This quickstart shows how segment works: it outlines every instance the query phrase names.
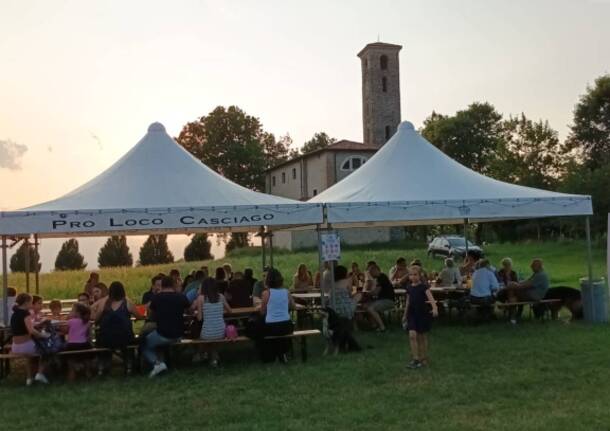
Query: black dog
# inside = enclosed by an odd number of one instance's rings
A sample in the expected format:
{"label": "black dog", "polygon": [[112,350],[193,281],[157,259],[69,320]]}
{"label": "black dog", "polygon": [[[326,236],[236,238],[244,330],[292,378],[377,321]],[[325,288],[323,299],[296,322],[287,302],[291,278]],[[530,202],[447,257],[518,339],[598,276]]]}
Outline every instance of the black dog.
{"label": "black dog", "polygon": [[551,299],[560,300],[560,302],[555,302],[548,304],[553,319],[557,319],[560,309],[565,306],[572,314],[572,320],[579,320],[583,318],[583,309],[581,295],[581,291],[572,287],[562,286],[549,288],[544,299]]}

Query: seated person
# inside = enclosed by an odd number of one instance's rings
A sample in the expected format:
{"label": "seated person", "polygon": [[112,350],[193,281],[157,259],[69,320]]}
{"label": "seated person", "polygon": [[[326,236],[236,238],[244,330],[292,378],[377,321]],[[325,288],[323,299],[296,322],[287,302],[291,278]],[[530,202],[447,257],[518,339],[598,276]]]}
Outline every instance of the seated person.
{"label": "seated person", "polygon": [[518,275],[512,268],[513,264],[510,258],[507,257],[501,260],[501,269],[497,272],[497,276],[498,280],[504,287],[508,286],[512,282],[518,282]]}
{"label": "seated person", "polygon": [[50,318],[52,322],[55,321],[59,321],[63,320],[63,316],[61,315],[62,311],[62,306],[61,301],[57,300],[52,300],[49,304],[50,314]]}
{"label": "seated person", "polygon": [[205,279],[205,275],[204,271],[200,270],[195,273],[195,274],[188,285],[185,287],[184,293],[188,300],[192,304],[199,295],[203,280]]}
{"label": "seated person", "polygon": [[[266,281],[268,289],[263,292],[262,299],[262,303],[260,312],[264,319],[264,323],[263,336],[279,336],[291,334],[293,332],[294,326],[288,310],[296,308],[292,297],[289,292],[284,286],[284,281],[280,272],[276,268],[271,268],[267,274]],[[259,345],[261,349],[261,355],[264,362],[271,362],[277,359],[281,362],[287,362],[287,354],[290,348],[290,340],[284,339],[274,339],[270,340],[265,340]]]}
{"label": "seated person", "polygon": [[182,292],[182,288],[183,282],[180,273],[178,269],[171,269],[169,275],[174,281],[174,287],[176,291],[176,292],[180,293]]}
{"label": "seated person", "polygon": [[396,264],[390,269],[389,274],[389,278],[392,284],[395,288],[400,286],[404,277],[408,275],[408,271],[406,259],[404,257],[400,257],[396,260]]}
{"label": "seated person", "polygon": [[358,263],[352,261],[351,267],[351,271],[348,275],[351,277],[352,283],[351,281],[353,291],[357,291],[362,290],[364,283],[365,276],[363,272],[359,268]]}
{"label": "seated person", "polygon": [[46,320],[46,319],[42,311],[43,307],[43,297],[36,295],[32,295],[32,307],[30,313],[32,314],[34,325],[38,326]]}
{"label": "seated person", "polygon": [[[17,294],[16,289],[10,286],[7,290],[7,304],[6,311],[7,309],[6,323],[7,327],[10,323]],[[4,304],[4,300],[0,294],[0,327],[5,327],[4,309],[5,310]]]}
{"label": "seated person", "polygon": [[480,253],[473,250],[469,250],[460,269],[460,272],[463,277],[471,276],[475,270],[477,261],[480,259]]}
{"label": "seated person", "polygon": [[161,289],[161,281],[164,276],[159,274],[151,279],[151,286],[149,290],[144,293],[142,297],[141,304],[147,306],[151,301],[154,295],[158,293]]}
{"label": "seated person", "polygon": [[233,278],[233,272],[232,267],[231,265],[227,263],[222,266],[223,269],[225,274],[225,280],[227,281],[231,281]]}
{"label": "seated person", "polygon": [[225,292],[228,287],[229,283],[229,279],[225,270],[225,267],[232,268],[228,264],[223,267],[220,267],[216,268],[215,275],[215,279],[217,283],[217,287],[219,291],[219,293],[224,295]]}
{"label": "seated person", "polygon": [[511,282],[499,293],[498,298],[500,300],[504,300],[508,299],[509,302],[513,302],[522,301],[526,302],[533,301],[540,301],[544,298],[549,287],[549,279],[547,274],[544,270],[542,260],[538,258],[532,260],[531,267],[533,274],[526,280],[522,282]]}
{"label": "seated person", "polygon": [[156,329],[147,335],[143,347],[142,354],[149,364],[153,364],[153,369],[148,376],[153,377],[166,370],[168,366],[157,355],[157,347],[168,345],[178,342],[184,333],[184,312],[191,306],[185,296],[175,291],[175,281],[170,277],[164,277],[161,282],[162,286],[161,291],[153,297],[149,307],[154,317],[156,324]]}
{"label": "seated person", "polygon": [[438,276],[437,281],[441,286],[445,287],[452,286],[461,287],[462,283],[462,277],[459,269],[455,265],[453,258],[446,258],[445,261],[445,266]]}
{"label": "seated person", "polygon": [[[62,350],[69,351],[86,350],[92,347],[91,343],[90,328],[91,311],[89,307],[83,304],[77,302],[73,306],[72,310],[66,323],[64,330],[67,336],[66,340],[67,342]],[[89,367],[87,355],[78,355],[78,357],[72,355],[68,359],[68,381],[74,381],[78,371],[84,368],[88,375]]]}
{"label": "seated person", "polygon": [[306,292],[310,290],[313,286],[313,282],[311,274],[308,270],[305,264],[301,263],[298,267],[297,271],[293,277],[293,290],[297,292]]}
{"label": "seated person", "polygon": [[93,292],[93,288],[99,283],[99,274],[95,272],[91,272],[89,278],[85,284],[84,286],[84,290],[83,291],[87,293],[90,297],[91,296]]}
{"label": "seated person", "polygon": [[371,275],[371,269],[373,266],[377,266],[376,262],[374,261],[368,261],[366,267],[365,273],[364,276],[364,280],[363,291],[365,292],[369,292],[375,289],[376,287],[376,282],[375,278]]}
{"label": "seated person", "polygon": [[[194,305],[197,307],[197,316],[198,320],[202,321],[202,327],[200,337],[203,340],[220,340],[225,338],[225,333],[226,325],[224,319],[224,313],[230,313],[231,309],[224,296],[218,292],[215,279],[207,278],[202,283],[202,293],[197,299]],[[218,364],[219,356],[213,344],[206,346],[210,361],[210,365],[215,368]],[[236,280],[238,274],[236,271],[231,286]]]}
{"label": "seated person", "polygon": [[378,266],[375,264],[370,266],[369,273],[375,282],[375,286],[370,294],[373,299],[374,300],[367,305],[367,311],[377,326],[377,332],[384,332],[386,328],[379,314],[395,307],[395,298],[394,289],[387,275],[383,274]]}
{"label": "seated person", "polygon": [[90,296],[87,292],[83,292],[79,294],[77,298],[77,302],[81,303],[85,305],[90,305]]}
{"label": "seated person", "polygon": [[230,282],[224,296],[226,297],[228,304],[232,307],[252,307],[252,292],[250,289],[249,283],[243,278],[243,273],[239,271],[233,272],[233,278]]}
{"label": "seated person", "polygon": [[491,270],[489,261],[486,259],[481,259],[477,264],[477,268],[473,274],[472,279],[472,287],[470,290],[470,300],[472,304],[483,305],[491,305],[495,300],[495,295],[499,289],[499,285],[496,277],[493,271]]}
{"label": "seated person", "polygon": [[251,268],[246,268],[244,271],[244,279],[249,285],[250,291],[253,291],[254,285],[258,280],[253,276],[253,269]]}
{"label": "seated person", "polygon": [[103,283],[99,283],[93,288],[92,293],[92,295],[90,299],[91,303],[94,303],[100,299],[108,295],[108,290],[107,286]]}
{"label": "seated person", "polygon": [[253,305],[257,307],[261,305],[262,299],[262,295],[266,287],[264,281],[270,268],[266,266],[263,271],[261,280],[256,281],[253,287],[252,294]]}
{"label": "seated person", "polygon": [[[340,351],[360,351],[361,347],[353,337],[353,319],[356,306],[356,302],[351,295],[352,290],[351,285],[352,279],[344,266],[339,265],[335,268],[334,277],[335,281],[334,298],[334,305],[330,305],[329,310],[328,323],[329,329],[333,331],[332,336],[332,342],[335,355]],[[332,298],[329,304],[333,304]]]}

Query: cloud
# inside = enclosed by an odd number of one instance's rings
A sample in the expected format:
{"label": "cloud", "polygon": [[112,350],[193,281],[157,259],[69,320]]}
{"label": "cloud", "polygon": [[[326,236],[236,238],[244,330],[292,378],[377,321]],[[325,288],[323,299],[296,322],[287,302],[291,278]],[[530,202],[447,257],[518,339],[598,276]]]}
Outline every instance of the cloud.
{"label": "cloud", "polygon": [[0,140],[0,168],[3,168],[11,170],[17,170],[21,169],[21,159],[23,155],[27,152],[28,148],[26,145],[18,144],[12,141],[7,139],[8,140]]}

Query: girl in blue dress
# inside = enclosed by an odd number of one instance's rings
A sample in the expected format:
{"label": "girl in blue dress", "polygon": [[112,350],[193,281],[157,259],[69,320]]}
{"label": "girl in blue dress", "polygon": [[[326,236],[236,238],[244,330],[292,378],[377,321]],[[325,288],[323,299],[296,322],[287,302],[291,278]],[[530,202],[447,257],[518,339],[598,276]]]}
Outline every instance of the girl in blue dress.
{"label": "girl in blue dress", "polygon": [[409,341],[412,356],[412,360],[407,366],[412,369],[416,369],[428,364],[428,344],[427,333],[431,330],[432,318],[438,316],[438,310],[428,284],[423,279],[421,267],[414,265],[409,268],[408,273],[407,298],[405,310],[403,317],[403,326],[408,331]]}

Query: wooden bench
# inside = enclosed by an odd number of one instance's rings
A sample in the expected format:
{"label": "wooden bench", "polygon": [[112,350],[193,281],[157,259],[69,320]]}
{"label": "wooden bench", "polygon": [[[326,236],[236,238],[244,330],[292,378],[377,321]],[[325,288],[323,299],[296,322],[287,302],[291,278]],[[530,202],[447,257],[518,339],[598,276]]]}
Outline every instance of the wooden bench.
{"label": "wooden bench", "polygon": [[[321,335],[320,331],[316,329],[306,330],[295,331],[291,334],[280,336],[269,336],[264,338],[265,340],[280,339],[300,339],[301,355],[302,362],[306,362],[308,353],[307,350],[307,337]],[[244,336],[239,336],[233,339],[206,340],[196,339],[183,339],[179,342],[174,345],[187,346],[212,345],[222,345],[249,342],[254,340]]]}
{"label": "wooden bench", "polygon": [[[6,377],[10,372],[10,362],[14,360],[35,358],[39,358],[41,355],[37,354],[33,355],[17,354],[7,352],[9,353],[0,353],[0,380]],[[51,355],[54,357],[67,357],[75,355],[82,355],[89,354],[97,356],[102,353],[115,353],[114,349],[94,347],[93,348],[81,350],[71,350],[61,351]],[[138,350],[138,345],[131,345],[126,347],[129,350]]]}
{"label": "wooden bench", "polygon": [[[561,302],[561,299],[544,299],[537,301],[524,301],[514,302],[496,303],[496,306],[506,314],[513,307],[525,306],[529,306],[530,312],[530,317],[532,316],[534,307],[538,305],[546,305],[554,303]],[[546,306],[543,308],[542,319],[544,320],[546,313],[551,310]]]}

